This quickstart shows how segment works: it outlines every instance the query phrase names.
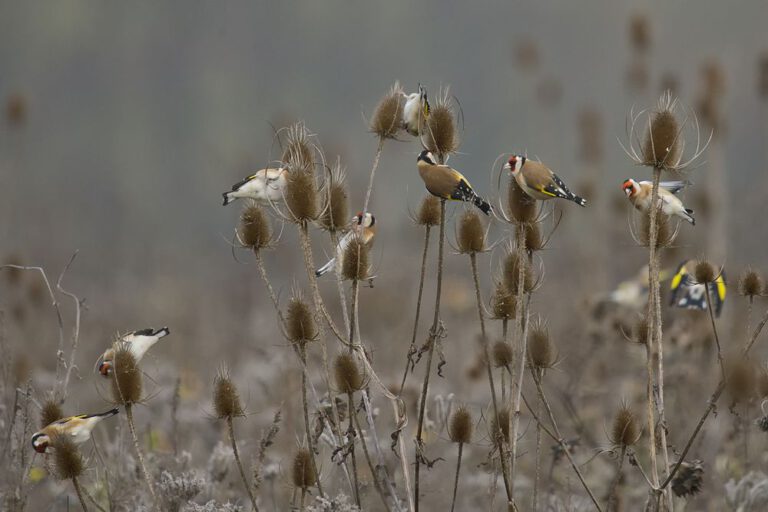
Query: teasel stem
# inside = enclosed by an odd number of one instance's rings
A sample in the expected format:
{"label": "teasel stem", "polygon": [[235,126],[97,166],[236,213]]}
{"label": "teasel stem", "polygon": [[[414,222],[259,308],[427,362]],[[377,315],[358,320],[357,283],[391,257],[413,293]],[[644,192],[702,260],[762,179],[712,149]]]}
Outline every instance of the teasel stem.
{"label": "teasel stem", "polygon": [[149,473],[147,470],[143,454],[136,431],[133,416],[133,403],[127,402],[124,406],[127,420],[134,444],[134,448],[141,467],[144,478],[153,501],[154,506],[156,510],[160,511],[160,509],[154,487]]}
{"label": "teasel stem", "polygon": [[[506,404],[506,372],[509,372],[508,368],[503,367],[499,369],[502,396],[501,397],[501,402]],[[508,343],[508,318],[502,318],[502,340],[504,343]]]}
{"label": "teasel stem", "polygon": [[402,395],[407,377],[412,364],[412,358],[416,350],[416,339],[421,309],[424,284],[429,244],[431,225],[425,225],[425,236],[424,240],[421,266],[416,308],[414,324],[412,333],[412,337],[407,357],[406,364],[398,394],[398,396]]}
{"label": "teasel stem", "polygon": [[361,443],[366,461],[373,478],[373,482],[377,492],[380,497],[384,507],[387,512],[391,512],[391,509],[384,493],[384,490],[382,486],[382,482],[379,480],[377,471],[372,459],[366,443],[362,433],[362,429],[357,415],[355,413],[354,418],[356,429],[360,433]]}
{"label": "teasel stem", "polygon": [[[361,508],[359,485],[359,478],[356,459],[355,448],[355,439],[357,436],[354,424],[354,418],[356,414],[352,391],[348,389],[348,409],[349,423],[347,435],[351,444],[351,451],[350,449],[354,481],[354,496],[357,507]],[[354,337],[357,319],[357,308],[359,284],[357,279],[352,279],[352,298],[351,313],[349,335],[349,354],[353,357],[354,349]],[[377,477],[374,473],[373,478]]]}
{"label": "teasel stem", "polygon": [[[305,430],[307,438],[307,444],[314,473],[318,475],[316,484],[320,495],[324,496],[317,466],[315,449],[309,419],[307,393],[307,368],[306,343],[301,343],[299,348],[301,361],[302,383],[302,402]],[[331,396],[332,403],[336,403]],[[338,415],[335,417],[338,419]]]}
{"label": "teasel stem", "polygon": [[302,487],[301,489],[300,500],[300,506],[299,510],[302,511],[304,510],[306,494],[306,487]]}
{"label": "teasel stem", "polygon": [[623,466],[626,456],[626,445],[622,444],[620,452],[616,476],[613,480],[609,489],[608,496],[608,502],[606,510],[608,512],[616,511],[616,493],[622,474]]}
{"label": "teasel stem", "polygon": [[384,137],[379,137],[378,145],[372,166],[370,174],[369,183],[366,193],[363,210],[363,219],[368,212],[368,208],[369,202],[373,187],[375,173],[379,165],[380,158],[382,153],[384,142],[385,141]]}
{"label": "teasel stem", "polygon": [[423,448],[423,428],[425,412],[431,369],[435,346],[438,341],[440,322],[440,311],[445,233],[445,199],[440,199],[440,205],[441,211],[439,235],[437,277],[435,308],[433,322],[430,333],[429,348],[423,384],[420,399],[419,412],[416,437],[414,491],[415,512],[418,512],[420,499],[419,492],[420,484],[421,452]]}
{"label": "teasel stem", "polygon": [[72,480],[73,486],[77,495],[78,499],[83,510],[83,512],[87,512],[88,510],[85,503],[82,489],[78,480],[77,477],[73,477]]}
{"label": "teasel stem", "polygon": [[250,484],[245,474],[238,450],[234,429],[233,420],[232,416],[227,416],[226,419],[229,439],[232,447],[233,453],[240,475],[253,507],[254,511],[258,512],[259,510],[256,499]]}
{"label": "teasel stem", "polygon": [[[537,512],[538,508],[538,495],[540,479],[541,461],[542,431],[541,425],[537,421],[536,428],[536,437],[535,460],[535,473],[533,489],[532,506],[532,511]],[[540,398],[538,396],[536,405],[537,409],[537,414],[540,418],[542,405]],[[533,372],[538,372],[540,379],[542,376],[542,370],[534,367]]]}
{"label": "teasel stem", "polygon": [[452,501],[451,506],[451,512],[454,512],[455,506],[460,473],[463,450],[464,443],[458,443],[458,450],[457,463],[454,484]]}
{"label": "teasel stem", "polygon": [[[344,324],[348,332],[351,326],[344,290],[342,278],[340,274],[336,271],[336,280]],[[338,246],[338,237],[336,231],[331,231],[330,236],[331,242],[334,249]]]}
{"label": "teasel stem", "polygon": [[715,324],[715,318],[711,301],[710,283],[704,283],[708,311],[713,330],[713,334],[715,339],[717,351],[717,355],[722,377],[725,381],[726,376],[721,346],[718,333]]}
{"label": "teasel stem", "polygon": [[[481,335],[486,368],[491,394],[494,418],[499,418],[499,408],[497,402],[496,391],[493,376],[493,370],[489,352],[487,335],[485,325],[477,268],[476,253],[472,252],[469,254],[475,290],[477,306],[481,329]],[[508,501],[511,502],[512,500],[508,470],[505,460],[505,443],[502,435],[499,443],[500,451],[501,469]],[[500,433],[502,428],[499,428]]]}

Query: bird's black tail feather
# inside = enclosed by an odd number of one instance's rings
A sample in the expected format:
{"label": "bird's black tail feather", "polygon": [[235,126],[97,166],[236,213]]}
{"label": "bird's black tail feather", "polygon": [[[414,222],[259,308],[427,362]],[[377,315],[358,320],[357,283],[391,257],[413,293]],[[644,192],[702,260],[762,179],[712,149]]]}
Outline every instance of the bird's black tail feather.
{"label": "bird's black tail feather", "polygon": [[574,194],[570,194],[570,198],[569,196],[568,199],[583,207],[586,207],[587,203],[587,201],[583,198]]}
{"label": "bird's black tail feather", "polygon": [[491,205],[486,201],[479,196],[475,195],[473,201],[474,205],[478,207],[484,214],[489,215],[492,209]]}

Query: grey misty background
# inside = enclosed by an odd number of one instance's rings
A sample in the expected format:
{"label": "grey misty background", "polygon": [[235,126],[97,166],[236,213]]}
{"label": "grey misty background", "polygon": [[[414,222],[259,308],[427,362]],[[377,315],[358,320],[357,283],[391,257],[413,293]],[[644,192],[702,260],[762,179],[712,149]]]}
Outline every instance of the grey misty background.
{"label": "grey misty background", "polygon": [[[768,3],[761,1],[582,1],[492,2],[447,1],[354,3],[341,1],[265,2],[0,2],[0,99],[21,93],[27,101],[27,118],[22,129],[0,128],[0,258],[17,255],[27,263],[43,265],[54,278],[77,248],[81,252],[66,279],[68,287],[87,300],[78,359],[84,376],[68,406],[76,410],[102,405],[87,372],[111,334],[138,327],[170,325],[174,335],[154,351],[156,372],[171,379],[182,367],[201,371],[200,380],[208,386],[219,361],[227,361],[237,376],[251,360],[269,361],[276,351],[289,358],[255,267],[234,262],[229,244],[241,204],[221,207],[221,191],[278,155],[271,129],[302,118],[321,143],[330,162],[340,155],[349,173],[352,211],[360,209],[376,143],[363,118],[396,79],[411,91],[421,81],[433,96],[447,84],[462,106],[464,125],[460,153],[449,160],[482,194],[497,197],[491,164],[503,152],[526,152],[541,159],[592,202],[587,210],[563,204],[564,220],[543,257],[548,275],[538,299],[567,358],[587,298],[635,274],[648,255],[635,245],[627,229],[628,208],[615,210],[623,178],[649,176],[624,155],[615,137],[625,140],[625,123],[630,108],[654,105],[665,74],[676,76],[682,102],[694,106],[702,88],[701,68],[716,61],[725,73],[725,92],[719,104],[725,130],[720,135],[727,188],[719,191],[728,204],[725,264],[734,277],[748,262],[762,267],[768,232],[762,207],[767,186],[768,105],[757,94],[757,59],[768,47]],[[422,234],[409,220],[408,207],[415,208],[424,191],[414,165],[419,144],[409,140],[386,143],[370,206],[381,226],[375,248],[377,287],[361,294],[361,315],[387,378],[400,373],[410,335]],[[474,327],[462,329],[459,319],[475,319],[466,259],[450,256],[446,292],[449,373],[461,374],[467,355],[461,350],[462,338],[471,339]],[[583,187],[586,165],[579,157],[577,115],[586,107],[600,112],[604,153],[596,184],[588,194]],[[628,90],[626,78],[631,56],[628,21],[637,12],[648,16],[651,28],[648,87],[641,94]],[[294,228],[287,226],[279,247],[265,258],[285,301],[294,282],[306,285]],[[50,325],[50,338],[31,340],[20,334],[11,341],[14,351],[34,342],[33,364],[51,368],[54,362],[55,322],[48,314],[34,321]],[[681,258],[706,255],[708,222],[683,227]],[[540,57],[536,71],[523,72],[514,51],[523,41],[533,41]],[[563,93],[557,105],[543,105],[536,94],[538,84],[557,82]],[[492,271],[500,256],[485,257],[484,294],[489,295]],[[705,164],[688,177],[703,189],[712,170]],[[314,236],[317,264],[330,250],[327,237]],[[264,389],[248,383],[253,405]],[[323,286],[330,303],[336,300],[331,282]],[[506,227],[492,230],[495,239],[504,238]],[[432,296],[432,276],[424,293]]]}

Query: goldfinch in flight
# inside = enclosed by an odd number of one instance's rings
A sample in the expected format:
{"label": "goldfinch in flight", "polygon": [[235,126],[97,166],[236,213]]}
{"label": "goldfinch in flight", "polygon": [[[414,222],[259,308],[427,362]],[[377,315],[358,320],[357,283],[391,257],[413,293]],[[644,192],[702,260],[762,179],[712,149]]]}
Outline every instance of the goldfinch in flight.
{"label": "goldfinch in flight", "polygon": [[336,256],[330,259],[326,264],[316,271],[316,276],[321,276],[336,268],[341,268],[342,259],[345,253],[347,248],[355,236],[360,236],[368,248],[372,247],[376,231],[376,221],[374,216],[369,212],[365,213],[365,218],[363,221],[363,213],[359,212],[352,220],[351,228],[342,238],[338,243],[336,249]]}
{"label": "goldfinch in flight", "polygon": [[404,129],[410,134],[414,136],[419,136],[424,124],[430,113],[430,105],[428,101],[426,89],[419,83],[418,92],[409,94],[403,93],[406,100],[403,111],[403,121]]}
{"label": "goldfinch in flight", "polygon": [[162,338],[170,334],[168,327],[164,327],[157,330],[150,328],[135,331],[122,336],[118,340],[114,342],[112,346],[106,350],[100,358],[98,366],[98,370],[101,375],[108,377],[111,373],[115,351],[118,347],[118,344],[125,344],[129,349],[137,362],[141,360],[148,350]]}
{"label": "goldfinch in flight", "polygon": [[712,300],[713,312],[719,318],[726,296],[725,270],[721,272],[713,282],[706,284],[696,282],[695,277],[692,273],[695,265],[694,261],[684,261],[678,268],[671,282],[671,293],[670,304],[673,306],[686,309],[707,310],[707,291],[705,286],[709,286],[709,296]]}
{"label": "goldfinch in flight", "polygon": [[503,169],[509,170],[522,190],[533,199],[540,200],[548,200],[554,198],[560,198],[572,201],[584,208],[587,204],[586,200],[572,193],[561,179],[552,171],[543,164],[519,155],[512,155]]}
{"label": "goldfinch in flight", "polygon": [[[668,181],[659,183],[658,196],[662,213],[668,216],[675,216],[695,225],[694,211],[690,209],[685,208],[681,200],[676,196],[688,183],[684,181]],[[622,188],[630,201],[635,208],[643,212],[649,211],[651,203],[652,193],[652,182],[648,181],[642,181],[638,182],[631,178],[623,181]]]}
{"label": "goldfinch in flight", "polygon": [[431,194],[440,198],[467,202],[471,202],[488,216],[492,209],[490,204],[475,193],[467,179],[461,173],[446,165],[437,164],[431,152],[424,150],[419,155],[417,161],[417,168],[426,188]]}
{"label": "goldfinch in flight", "polygon": [[266,168],[258,171],[232,186],[231,191],[222,193],[223,199],[223,205],[227,205],[233,202],[239,198],[248,198],[253,199],[262,205],[269,206],[274,203],[282,201],[284,196],[284,191],[286,184],[286,178],[287,168],[279,167],[281,168]]}
{"label": "goldfinch in flight", "polygon": [[90,439],[92,431],[97,424],[104,419],[118,414],[117,408],[98,414],[87,414],[60,419],[48,425],[32,435],[32,447],[39,453],[45,453],[53,438],[58,435],[68,436],[75,444],[81,444]]}

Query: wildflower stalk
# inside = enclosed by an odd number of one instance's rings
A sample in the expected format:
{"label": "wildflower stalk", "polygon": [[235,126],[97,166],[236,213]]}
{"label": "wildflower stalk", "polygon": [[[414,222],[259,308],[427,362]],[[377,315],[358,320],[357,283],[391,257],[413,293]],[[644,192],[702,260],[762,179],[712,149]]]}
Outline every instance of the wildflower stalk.
{"label": "wildflower stalk", "polygon": [[[538,511],[538,495],[540,479],[541,459],[542,433],[541,425],[537,421],[536,430],[535,464],[535,472],[533,489],[532,506],[533,512]],[[541,409],[542,405],[541,401],[537,396],[537,415],[541,416]],[[539,377],[540,379],[542,370],[535,367],[532,371],[539,373]]]}
{"label": "wildflower stalk", "polygon": [[157,496],[151,479],[145,463],[143,454],[136,431],[133,416],[133,404],[127,401],[124,405],[127,421],[134,445],[134,448],[136,452],[145,482],[152,498],[155,509],[159,511]]}
{"label": "wildflower stalk", "polygon": [[710,283],[704,283],[705,293],[709,316],[712,326],[717,349],[717,355],[722,377],[725,381],[725,370],[721,346],[718,333],[715,324],[715,319],[712,305],[710,289]]}
{"label": "wildflower stalk", "polygon": [[79,481],[77,477],[74,477],[71,479],[77,496],[81,506],[83,510],[83,512],[87,512],[88,510],[86,506],[83,494],[83,490],[81,488]]}
{"label": "wildflower stalk", "polygon": [[374,180],[375,173],[378,167],[384,144],[385,138],[380,136],[378,140],[377,150],[376,151],[370,174],[369,183],[366,193],[363,210],[363,219],[368,211],[368,207],[370,198],[372,191]]}
{"label": "wildflower stalk", "polygon": [[464,443],[458,443],[458,450],[457,463],[455,475],[453,492],[451,506],[451,512],[454,512],[455,506],[460,473],[463,450]]}
{"label": "wildflower stalk", "polygon": [[[309,409],[307,397],[307,368],[306,343],[301,343],[299,348],[302,367],[302,403],[303,413],[308,450],[313,470],[316,475],[319,474],[317,470],[317,465],[315,455],[315,448],[312,433],[310,426],[308,409]],[[319,495],[324,496],[320,479],[318,479],[317,484]],[[336,403],[335,402],[331,396],[332,403]]]}
{"label": "wildflower stalk", "polygon": [[374,486],[381,499],[383,506],[387,512],[391,512],[391,508],[386,498],[382,484],[378,476],[377,470],[370,455],[366,442],[362,435],[362,429],[357,415],[354,415],[355,426],[361,437],[361,443],[366,461],[373,478]]}
{"label": "wildflower stalk", "polygon": [[260,512],[251,486],[245,474],[238,450],[234,429],[233,420],[232,416],[228,416],[226,419],[229,439],[232,447],[234,457],[243,483],[255,512]]}
{"label": "wildflower stalk", "polygon": [[616,510],[616,493],[622,474],[623,466],[626,455],[627,445],[622,444],[620,452],[616,475],[611,484],[608,494],[609,500],[608,498],[607,512],[610,512]]}
{"label": "wildflower stalk", "polygon": [[[353,397],[353,392],[351,388],[347,391],[348,399],[348,410],[349,420],[348,435],[351,446],[350,454],[351,454],[352,467],[354,480],[354,495],[356,504],[359,508],[361,505],[360,499],[359,482],[355,450],[355,439],[357,436],[354,424],[354,420],[356,413]],[[349,336],[349,354],[352,358],[354,351],[354,340],[355,328],[357,320],[357,310],[359,283],[357,279],[352,279],[352,299],[350,323]],[[372,477],[376,478],[375,473]]]}

